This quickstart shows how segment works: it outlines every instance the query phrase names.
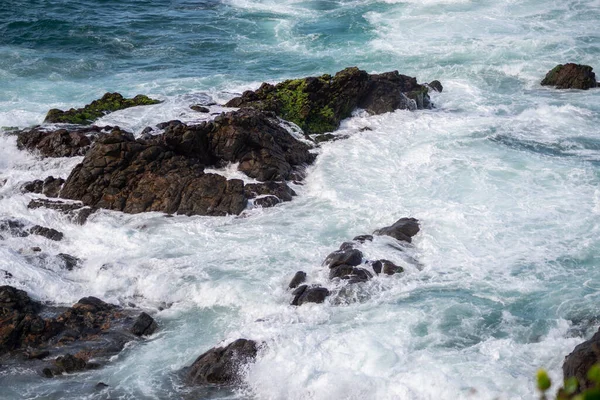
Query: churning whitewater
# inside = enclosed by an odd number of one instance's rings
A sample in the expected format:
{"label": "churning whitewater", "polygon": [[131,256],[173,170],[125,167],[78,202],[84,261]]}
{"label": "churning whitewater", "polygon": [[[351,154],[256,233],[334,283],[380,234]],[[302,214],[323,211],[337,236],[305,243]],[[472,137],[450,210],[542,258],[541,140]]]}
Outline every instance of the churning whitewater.
{"label": "churning whitewater", "polygon": [[[534,399],[536,369],[546,368],[554,380],[561,381],[563,358],[598,329],[600,277],[600,90],[560,90],[539,85],[545,73],[559,63],[572,62],[600,67],[600,1],[342,0],[338,1],[242,0],[51,1],[27,3],[5,0],[0,9],[0,217],[53,228],[65,234],[63,241],[0,234],[0,284],[22,289],[34,299],[54,306],[69,307],[87,295],[152,316],[160,328],[145,341],[130,343],[101,368],[47,379],[34,369],[0,364],[0,399]],[[395,69],[426,83],[439,78],[445,89],[429,93],[436,108],[371,115],[358,109],[333,133],[346,138],[321,144],[303,182],[289,184],[298,196],[271,208],[249,207],[240,215],[218,217],[96,211],[83,226],[51,209],[26,207],[41,195],[22,192],[23,183],[52,176],[66,179],[83,157],[47,158],[17,148],[16,137],[9,132],[42,123],[48,109],[79,107],[116,90],[130,98],[142,92],[162,103],[116,111],[94,123],[119,127],[141,137],[145,128],[171,119],[194,125],[229,110],[224,103],[267,82],[333,73],[351,65],[375,74]],[[381,275],[356,286],[343,303],[329,297],[324,303],[292,306],[288,283],[296,271],[306,271],[310,284],[329,282],[322,261],[345,241],[393,223],[402,216],[420,220],[420,233],[400,249],[395,239],[381,235],[359,246],[366,258],[384,258],[404,268],[403,274]],[[255,362],[244,367],[242,384],[232,388],[188,388],[178,373],[208,349],[245,337],[263,343]],[[210,169],[214,173],[255,183],[231,164]],[[64,252],[82,260],[76,268],[66,269],[53,257]],[[197,103],[209,107],[209,113],[199,113],[189,108]],[[34,257],[37,246],[50,258]],[[327,283],[333,291],[342,284]]]}

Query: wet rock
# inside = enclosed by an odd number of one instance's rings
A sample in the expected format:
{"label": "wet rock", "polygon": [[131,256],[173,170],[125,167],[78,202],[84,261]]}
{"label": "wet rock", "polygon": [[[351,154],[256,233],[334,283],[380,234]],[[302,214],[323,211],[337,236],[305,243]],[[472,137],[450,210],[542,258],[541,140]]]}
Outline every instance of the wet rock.
{"label": "wet rock", "polygon": [[365,243],[367,241],[373,241],[373,236],[371,235],[361,235],[354,237],[353,240],[354,241],[361,243]]}
{"label": "wet rock", "polygon": [[582,391],[588,388],[594,387],[594,383],[587,378],[587,373],[591,366],[599,362],[600,362],[600,330],[593,335],[592,338],[576,346],[572,352],[566,356],[563,365],[563,375],[565,380],[572,377],[576,377],[580,384],[579,390]]}
{"label": "wet rock", "polygon": [[64,234],[52,228],[49,228],[38,225],[36,225],[29,229],[29,233],[36,235],[42,236],[54,241],[60,241],[64,238]]}
{"label": "wet rock", "polygon": [[329,278],[330,279],[339,278],[344,279],[351,275],[354,269],[354,267],[349,265],[344,264],[336,266],[330,269]]}
{"label": "wet rock", "polygon": [[206,107],[199,105],[193,105],[189,107],[191,109],[198,112],[203,113],[209,113],[210,111],[210,109]]}
{"label": "wet rock", "polygon": [[436,91],[441,93],[443,91],[443,87],[441,83],[437,80],[434,80],[428,84],[429,87]]}
{"label": "wet rock", "polygon": [[26,237],[30,235],[25,229],[25,224],[20,221],[12,219],[5,219],[0,221],[0,232],[6,232],[12,236],[19,237]]}
{"label": "wet rock", "polygon": [[85,206],[82,204],[68,203],[60,201],[54,201],[43,199],[34,199],[28,204],[28,208],[33,209],[41,208],[41,207],[55,210],[63,214],[68,216],[71,221],[82,226],[86,222],[90,215],[94,213],[97,209]]}
{"label": "wet rock", "polygon": [[345,251],[353,249],[355,245],[355,243],[349,242],[345,242],[341,244],[339,250],[341,251]]}
{"label": "wet rock", "polygon": [[548,72],[545,77],[541,82],[541,85],[555,86],[558,89],[580,89],[585,90],[599,86],[597,84],[595,75],[591,66],[570,63],[558,65]]}
{"label": "wet rock", "polygon": [[38,127],[28,130],[20,131],[17,135],[17,147],[22,150],[35,151],[44,157],[65,157],[82,156],[88,151],[92,143],[91,137],[102,134],[103,128],[94,126],[89,128],[79,129],[60,129],[52,131],[48,131],[44,128]]}
{"label": "wet rock", "polygon": [[[299,287],[296,292],[294,291],[296,297],[293,299],[292,305],[300,306],[306,303],[323,303],[330,294],[329,290],[323,287],[316,286],[314,287],[307,287],[304,285]],[[305,289],[298,291],[301,288]]]}
{"label": "wet rock", "polygon": [[98,382],[95,386],[95,388],[99,390],[109,387],[109,385],[103,382]]}
{"label": "wet rock", "polygon": [[359,250],[353,249],[346,250],[336,251],[328,255],[324,262],[324,265],[330,267],[328,268],[333,268],[339,265],[347,265],[352,266],[361,265],[362,261],[363,254]]}
{"label": "wet rock", "polygon": [[291,289],[294,289],[298,287],[298,286],[306,281],[307,274],[305,272],[301,271],[297,271],[296,273],[290,282],[288,287]]}
{"label": "wet rock", "polygon": [[382,271],[383,267],[383,263],[379,260],[373,262],[371,262],[371,266],[374,271],[376,274],[380,274]]}
{"label": "wet rock", "polygon": [[291,303],[291,305],[299,306],[298,301],[298,300],[300,297],[308,287],[308,285],[304,284],[305,285],[298,286],[292,293],[292,294],[294,297]]}
{"label": "wet rock", "polygon": [[58,357],[53,361],[53,366],[43,369],[43,375],[49,378],[60,375],[64,373],[70,373],[82,371],[86,369],[87,364],[86,360],[76,356],[67,353],[66,355]]}
{"label": "wet rock", "polygon": [[156,125],[157,128],[160,129],[165,129],[168,127],[175,127],[179,125],[184,125],[182,121],[178,120],[170,120],[172,121],[163,122]]}
{"label": "wet rock", "polygon": [[350,284],[351,283],[365,282],[373,277],[372,274],[363,268],[359,268],[347,265],[340,265],[331,269],[330,270],[329,279],[339,278],[344,280],[348,280]]}
{"label": "wet rock", "polygon": [[79,258],[63,253],[59,253],[56,257],[64,263],[64,268],[69,271],[71,271],[80,264],[81,260]]}
{"label": "wet rock", "polygon": [[27,182],[22,186],[22,190],[25,192],[37,193],[47,195],[45,196],[53,198],[57,197],[63,184],[64,184],[65,180],[61,178],[55,178],[52,176],[48,176],[44,181],[40,180],[35,180],[31,182]]}
{"label": "wet rock", "polygon": [[132,333],[137,336],[143,336],[150,335],[154,333],[158,327],[157,323],[154,320],[151,316],[144,312],[142,312],[137,318],[131,330]]}
{"label": "wet rock", "polygon": [[400,241],[405,241],[410,243],[412,240],[411,238],[417,234],[420,229],[418,220],[414,218],[401,218],[392,225],[390,226],[379,229],[374,232],[374,235],[385,235],[390,236]]}
{"label": "wet rock", "polygon": [[106,93],[103,97],[81,108],[64,111],[57,109],[50,110],[47,114],[44,122],[53,123],[65,123],[85,125],[90,124],[95,120],[111,112],[137,106],[158,104],[160,101],[152,99],[144,95],[138,95],[130,99],[124,98],[120,93]]}
{"label": "wet rock", "polygon": [[296,194],[293,189],[292,189],[284,182],[268,181],[270,182],[253,183],[245,185],[244,189],[246,197],[250,199],[258,196],[265,195],[272,195],[277,197],[281,201],[291,201]]}
{"label": "wet rock", "polygon": [[282,118],[295,123],[307,134],[320,134],[337,130],[341,120],[349,117],[355,108],[363,108],[374,114],[392,111],[399,108],[408,109],[430,107],[429,97],[425,86],[417,84],[417,79],[401,75],[396,71],[375,75],[371,75],[355,67],[351,67],[338,72],[335,76],[325,75],[285,81],[275,85],[263,83],[257,91],[245,91],[241,97],[235,98],[227,103],[227,107],[251,107],[261,110],[272,111]]}
{"label": "wet rock", "polygon": [[258,198],[254,200],[254,205],[260,207],[265,208],[272,207],[280,203],[281,203],[281,201],[278,197],[269,195],[270,196],[263,196]]}
{"label": "wet rock", "polygon": [[199,356],[190,367],[186,370],[186,380],[188,384],[195,385],[231,385],[239,383],[241,378],[240,373],[243,366],[254,361],[258,352],[258,345],[254,340],[239,339],[224,347],[213,348]]}
{"label": "wet rock", "polygon": [[13,278],[13,275],[9,272],[5,270],[1,269],[0,270],[0,277],[2,277],[8,280]]}
{"label": "wet rock", "polygon": [[393,275],[399,273],[401,273],[405,270],[401,267],[396,265],[392,262],[388,260],[383,259],[377,261],[380,262],[382,266],[382,272],[387,275]]}

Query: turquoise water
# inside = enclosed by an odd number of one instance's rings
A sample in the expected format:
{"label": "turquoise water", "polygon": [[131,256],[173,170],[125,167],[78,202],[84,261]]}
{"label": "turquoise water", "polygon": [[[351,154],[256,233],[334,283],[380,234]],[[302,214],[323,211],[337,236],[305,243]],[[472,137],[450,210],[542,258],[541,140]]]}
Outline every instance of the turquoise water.
{"label": "turquoise water", "polygon": [[[563,357],[597,329],[600,280],[600,91],[558,91],[538,85],[545,73],[557,63],[578,62],[600,68],[600,1],[470,1],[466,0],[354,1],[3,1],[0,10],[0,127],[40,124],[49,108],[80,106],[112,90],[130,96],[141,92],[166,100],[158,106],[120,111],[100,119],[99,124],[118,124],[139,134],[144,127],[175,118],[192,122],[200,118],[187,108],[196,102],[222,101],[266,81],[333,72],[354,64],[372,73],[396,69],[423,82],[440,79],[445,92],[433,95],[436,110],[368,116],[359,113],[341,126],[351,138],[324,145],[295,201],[272,209],[250,209],[244,218],[164,217],[160,214],[126,215],[104,210],[80,227],[49,211],[26,209],[31,196],[19,193],[22,182],[51,175],[65,177],[80,159],[42,160],[16,150],[13,137],[0,136],[0,178],[8,181],[0,190],[0,217],[10,216],[63,230],[67,240],[51,244],[40,238],[13,238],[0,242],[0,267],[15,276],[1,281],[29,291],[38,299],[66,305],[90,294],[123,305],[132,302],[154,315],[162,329],[147,343],[130,348],[102,370],[44,381],[33,372],[0,371],[1,397],[59,399],[251,398],[260,399],[533,399],[536,368],[546,367],[559,380]],[[419,261],[416,265],[382,239],[362,248],[367,256],[387,258],[406,267],[405,275],[373,279],[355,293],[356,303],[290,307],[286,284],[297,269],[306,270],[315,282],[328,282],[319,263],[343,241],[389,224],[403,216],[419,217],[423,227],[407,254]],[[176,372],[211,346],[240,337],[263,340],[269,345],[247,372],[244,387],[234,391],[187,391],[180,386]],[[31,265],[17,250],[38,245],[51,254],[65,252],[85,259],[82,268],[72,271]],[[99,380],[111,386],[104,392],[93,390]]]}

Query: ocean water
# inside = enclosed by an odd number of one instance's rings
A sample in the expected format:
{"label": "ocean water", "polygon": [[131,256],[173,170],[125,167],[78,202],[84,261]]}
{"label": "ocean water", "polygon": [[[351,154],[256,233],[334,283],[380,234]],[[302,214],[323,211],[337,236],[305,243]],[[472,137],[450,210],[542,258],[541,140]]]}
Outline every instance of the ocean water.
{"label": "ocean water", "polygon": [[[48,109],[81,106],[111,90],[130,96],[141,93],[165,100],[159,105],[120,111],[102,118],[98,124],[117,124],[138,134],[144,127],[175,118],[191,122],[204,118],[188,109],[190,104],[224,101],[263,82],[333,72],[354,65],[373,73],[396,69],[423,82],[440,79],[445,91],[433,94],[434,110],[368,116],[358,112],[340,127],[350,138],[323,145],[294,201],[269,209],[250,209],[241,217],[166,217],[159,213],[132,215],[100,210],[82,227],[49,210],[27,210],[32,195],[19,193],[22,182],[51,175],[65,177],[82,158],[43,160],[16,149],[15,138],[0,132],[0,218],[12,217],[64,231],[66,239],[55,243],[40,237],[10,238],[0,242],[0,267],[14,276],[0,281],[28,291],[36,299],[66,306],[89,294],[127,307],[130,302],[152,314],[161,328],[148,342],[131,346],[100,370],[46,380],[31,371],[0,370],[0,399],[534,399],[534,374],[542,366],[559,382],[563,357],[598,328],[600,283],[600,91],[559,91],[538,85],[546,72],[558,63],[575,62],[600,67],[600,1],[596,0],[404,0],[223,0],[2,0],[0,7],[0,127],[24,127],[41,123]],[[405,267],[405,274],[376,278],[355,290],[349,302],[292,307],[286,286],[296,270],[305,270],[313,282],[327,282],[321,261],[344,241],[390,224],[404,215],[419,218],[422,229],[410,247],[401,252],[384,236],[361,248],[367,257],[387,258]],[[182,386],[176,373],[208,348],[242,337],[263,341],[268,345],[246,372],[242,388],[189,390]],[[38,245],[48,254],[69,253],[84,260],[81,268],[66,272],[55,265],[34,263],[18,250]],[[93,389],[100,380],[110,386],[103,391]]]}

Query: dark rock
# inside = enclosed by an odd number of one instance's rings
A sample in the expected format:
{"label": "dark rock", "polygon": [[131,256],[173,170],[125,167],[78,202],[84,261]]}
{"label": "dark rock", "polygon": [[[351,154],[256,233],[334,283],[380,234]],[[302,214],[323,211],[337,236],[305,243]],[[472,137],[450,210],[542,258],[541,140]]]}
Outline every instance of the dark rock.
{"label": "dark rock", "polygon": [[184,125],[182,124],[184,123],[179,120],[170,120],[172,121],[164,122],[160,123],[155,126],[159,129],[165,129],[168,127],[174,127],[180,125]]}
{"label": "dark rock", "polygon": [[209,113],[210,111],[210,109],[206,107],[199,105],[193,105],[189,107],[191,109],[198,112],[203,113]]}
{"label": "dark rock", "polygon": [[429,87],[436,91],[441,93],[443,91],[443,87],[441,83],[437,80],[434,80],[428,84]]}
{"label": "dark rock", "polygon": [[380,274],[382,272],[383,264],[380,260],[378,260],[371,263],[371,266],[376,274]]}
{"label": "dark rock", "polygon": [[344,279],[348,277],[353,273],[354,267],[349,265],[343,264],[330,269],[329,278],[330,279],[339,278]]}
{"label": "dark rock", "polygon": [[316,143],[320,143],[332,141],[336,141],[334,140],[341,138],[337,135],[335,135],[328,133],[324,134],[319,134],[314,136],[313,139]]}
{"label": "dark rock", "polygon": [[341,244],[339,250],[342,251],[350,250],[354,248],[355,244],[351,242],[345,242]]}
{"label": "dark rock", "polygon": [[351,274],[345,278],[348,279],[349,284],[366,282],[366,281],[370,280],[373,276],[370,272],[363,268],[353,268],[352,274]]}
{"label": "dark rock", "polygon": [[373,236],[371,235],[360,235],[353,238],[353,241],[356,241],[360,243],[364,243],[367,241],[373,241]]}
{"label": "dark rock", "polygon": [[284,182],[270,181],[266,182],[246,184],[244,188],[245,194],[247,198],[254,198],[258,196],[265,195],[272,195],[277,197],[281,201],[291,201],[293,196],[296,196],[296,193]]}
{"label": "dark rock", "polygon": [[599,86],[597,84],[595,75],[591,66],[570,63],[562,65],[558,65],[548,72],[543,80],[542,79],[541,85],[554,86],[559,89],[580,89],[585,90]]}
{"label": "dark rock", "polygon": [[291,305],[293,305],[297,306],[298,304],[298,300],[300,297],[308,287],[309,286],[305,284],[298,287],[292,292],[292,294],[294,297],[294,298],[291,303]]}
{"label": "dark rock", "polygon": [[66,355],[58,357],[53,361],[54,367],[44,369],[43,374],[48,377],[51,377],[60,375],[64,373],[71,373],[86,370],[87,362],[81,358],[67,353]]}
{"label": "dark rock", "polygon": [[51,228],[44,227],[37,225],[36,225],[29,229],[29,233],[36,235],[42,236],[54,241],[60,241],[64,238],[64,234],[63,233]]}
{"label": "dark rock", "polygon": [[257,206],[265,208],[272,207],[282,202],[281,201],[281,200],[275,196],[268,195],[270,196],[265,196],[258,198],[254,200],[254,205]]}
{"label": "dark rock", "polygon": [[36,252],[41,252],[42,250],[41,248],[36,246],[37,247],[33,247],[32,246],[31,251]]}
{"label": "dark rock", "polygon": [[305,287],[303,291],[298,295],[296,297],[292,303],[294,305],[300,306],[306,303],[323,303],[330,294],[329,290],[325,288],[316,286],[318,287]]}
{"label": "dark rock", "polygon": [[89,135],[97,135],[102,133],[102,128],[97,127],[93,127],[82,129],[61,129],[50,131],[37,127],[30,130],[25,130],[18,133],[17,138],[17,147],[22,150],[36,151],[44,157],[65,157],[82,156],[88,151],[92,142]]}
{"label": "dark rock", "polygon": [[283,119],[296,123],[307,134],[319,134],[336,130],[342,119],[350,117],[353,110],[359,107],[375,114],[392,111],[399,108],[409,109],[430,107],[429,97],[425,86],[417,84],[416,79],[402,75],[396,71],[375,75],[371,75],[355,67],[351,67],[338,72],[335,76],[325,75],[285,81],[275,85],[263,83],[257,91],[245,91],[241,97],[232,99],[225,105],[231,107],[251,107],[262,110],[274,112]]}
{"label": "dark rock", "polygon": [[78,258],[64,253],[60,253],[56,256],[64,262],[65,268],[66,270],[71,271],[76,267],[78,266],[78,264],[82,261]]}
{"label": "dark rock", "polygon": [[420,229],[418,220],[414,218],[402,218],[397,221],[391,226],[386,227],[379,229],[374,232],[375,235],[385,235],[390,236],[400,241],[405,241],[410,243],[412,240],[411,238],[418,233]]}
{"label": "dark rock", "polygon": [[86,222],[90,215],[96,211],[96,209],[85,206],[81,204],[67,203],[59,201],[54,201],[43,199],[34,199],[28,204],[28,208],[33,209],[39,208],[41,207],[55,210],[67,215],[72,222],[82,225]]}
{"label": "dark rock", "polygon": [[40,360],[45,358],[49,356],[50,354],[51,353],[47,350],[35,351],[36,350],[27,353],[27,358],[32,360],[35,359]]}
{"label": "dark rock", "polygon": [[359,250],[353,249],[342,251],[336,251],[327,256],[324,262],[324,265],[330,267],[328,268],[333,268],[339,265],[345,264],[350,266],[354,266],[362,264],[362,254]]}
{"label": "dark rock", "polygon": [[381,264],[383,268],[382,269],[383,273],[387,275],[393,275],[397,273],[401,273],[405,270],[401,267],[396,265],[392,262],[388,260],[383,259],[377,261],[381,263]]}
{"label": "dark rock", "polygon": [[139,336],[150,335],[154,333],[158,327],[157,323],[154,320],[151,316],[144,312],[142,312],[137,318],[131,330],[134,335]]}
{"label": "dark rock", "polygon": [[340,265],[330,270],[329,278],[332,279],[339,278],[345,280],[349,280],[349,284],[350,283],[364,282],[372,278],[372,274],[365,269],[351,266],[347,265]]}
{"label": "dark rock", "polygon": [[40,180],[33,180],[35,181],[26,182],[26,183],[22,185],[21,190],[26,193],[42,193],[44,181]]}
{"label": "dark rock", "polygon": [[240,382],[240,373],[243,366],[254,361],[258,352],[258,345],[254,340],[238,339],[227,346],[214,348],[200,355],[186,371],[186,380],[188,384],[197,385],[232,385]]}
{"label": "dark rock", "polygon": [[600,330],[593,335],[592,338],[576,346],[574,350],[570,354],[566,356],[563,365],[563,375],[565,380],[574,376],[580,382],[579,390],[581,391],[596,386],[593,382],[588,379],[587,374],[588,370],[595,364],[600,362]]}
{"label": "dark rock", "polygon": [[306,281],[307,274],[305,272],[301,271],[297,271],[296,273],[290,282],[288,287],[291,289],[294,289],[298,287],[298,286]]}
{"label": "dark rock", "polygon": [[101,390],[99,389],[103,389],[109,387],[109,385],[103,382],[98,382],[95,386],[95,388]]}
{"label": "dark rock", "polygon": [[1,269],[0,270],[0,276],[4,277],[6,279],[12,279],[13,277],[13,275],[9,272],[5,270]]}
{"label": "dark rock", "polygon": [[49,175],[44,181],[40,180],[35,180],[30,182],[26,182],[22,187],[22,190],[25,192],[37,193],[46,195],[48,197],[58,197],[61,188],[65,181],[64,179],[60,178],[55,178]]}
{"label": "dark rock", "polygon": [[64,111],[57,109],[53,109],[48,112],[44,122],[53,123],[66,123],[86,125],[91,123],[95,120],[111,112],[137,106],[157,104],[161,101],[151,99],[144,95],[138,95],[130,99],[124,98],[120,93],[106,93],[101,99],[95,100],[82,108]]}

